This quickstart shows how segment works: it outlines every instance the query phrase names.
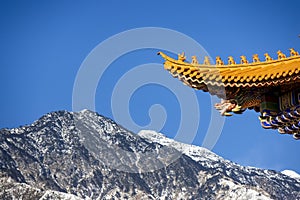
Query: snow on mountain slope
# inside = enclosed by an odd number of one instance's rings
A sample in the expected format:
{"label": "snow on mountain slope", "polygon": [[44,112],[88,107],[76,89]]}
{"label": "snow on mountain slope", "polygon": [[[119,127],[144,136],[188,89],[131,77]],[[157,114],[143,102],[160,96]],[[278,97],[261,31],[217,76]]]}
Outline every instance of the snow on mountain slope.
{"label": "snow on mountain slope", "polygon": [[223,158],[206,149],[205,148],[189,144],[182,143],[166,137],[162,134],[151,130],[143,130],[138,133],[139,137],[140,136],[154,142],[164,145],[170,146],[175,148],[179,151],[190,157],[194,160],[198,162],[199,161],[209,161],[207,160],[214,161],[225,161]]}
{"label": "snow on mountain slope", "polygon": [[153,131],[141,131],[138,136],[123,128],[110,119],[104,117],[92,111],[85,110],[80,112],[59,111],[46,114],[30,125],[17,128],[0,130],[0,199],[129,199],[300,199],[300,180],[272,170],[266,170],[241,166],[224,159],[204,148],[177,142]]}
{"label": "snow on mountain slope", "polygon": [[71,200],[80,200],[81,198],[71,194],[56,191],[50,190],[48,190],[44,191],[38,188],[33,187],[25,183],[19,183],[15,182],[12,178],[8,177],[9,178],[0,178],[0,183],[1,187],[0,194],[1,199],[5,200],[8,199],[35,199],[46,200],[50,199]]}
{"label": "snow on mountain slope", "polygon": [[295,179],[299,179],[300,181],[300,175],[297,173],[291,170],[285,170],[281,172],[281,173],[286,175],[290,177]]}

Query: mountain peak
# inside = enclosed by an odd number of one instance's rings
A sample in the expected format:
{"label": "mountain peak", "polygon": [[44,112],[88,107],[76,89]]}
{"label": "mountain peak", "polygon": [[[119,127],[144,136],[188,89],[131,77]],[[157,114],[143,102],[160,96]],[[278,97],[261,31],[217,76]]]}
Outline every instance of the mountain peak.
{"label": "mountain peak", "polygon": [[81,114],[99,114],[95,112],[88,109],[84,109],[76,113]]}

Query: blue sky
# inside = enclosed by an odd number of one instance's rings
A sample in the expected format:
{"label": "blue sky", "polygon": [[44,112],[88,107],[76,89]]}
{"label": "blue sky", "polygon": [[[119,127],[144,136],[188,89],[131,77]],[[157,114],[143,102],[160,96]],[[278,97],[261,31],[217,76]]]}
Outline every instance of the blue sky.
{"label": "blue sky", "polygon": [[[25,124],[29,124],[44,114],[56,110],[72,110],[72,96],[73,86],[77,72],[84,60],[97,45],[111,36],[130,29],[145,27],[159,27],[171,29],[183,33],[192,38],[202,45],[212,57],[220,56],[224,59],[231,55],[237,58],[241,55],[245,55],[249,58],[253,54],[257,53],[262,56],[266,52],[275,57],[276,51],[280,49],[286,54],[291,46],[300,51],[299,1],[194,1],[113,1],[0,1],[0,23],[1,27],[0,36],[0,89],[1,93],[0,116],[0,127],[17,127]],[[240,164],[278,170],[291,169],[300,172],[299,141],[295,141],[291,136],[280,135],[275,131],[262,129],[259,123],[258,114],[253,111],[247,111],[242,115],[227,117],[221,136],[213,150],[217,154]],[[130,111],[134,120],[141,125],[145,125],[149,122],[148,113],[149,106],[158,103],[164,105],[168,115],[167,122],[162,132],[171,138],[179,127],[180,113],[178,102],[168,89],[155,85],[147,85],[134,92],[130,102]],[[163,63],[162,59],[156,55],[157,49],[145,49],[126,54],[114,61],[99,82],[96,94],[96,111],[103,115],[113,118],[110,106],[110,99],[113,87],[122,74],[136,66],[146,63]],[[200,126],[195,139],[193,143],[198,145],[202,143],[209,122],[210,110],[210,96],[198,90],[197,95],[200,106]]]}

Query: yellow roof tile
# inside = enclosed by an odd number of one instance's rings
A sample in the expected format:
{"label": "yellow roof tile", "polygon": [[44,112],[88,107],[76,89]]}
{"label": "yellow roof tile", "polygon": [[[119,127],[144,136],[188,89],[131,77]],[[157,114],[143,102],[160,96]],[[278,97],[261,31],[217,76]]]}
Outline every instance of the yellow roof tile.
{"label": "yellow roof tile", "polygon": [[257,87],[267,85],[282,84],[291,81],[299,81],[300,79],[299,73],[300,65],[300,55],[293,55],[290,57],[282,58],[278,60],[273,60],[262,62],[249,63],[225,65],[215,65],[193,64],[176,60],[160,52],[159,54],[165,59],[164,67],[174,76],[179,78],[188,85],[192,85],[189,83],[193,81],[193,87],[197,87],[195,83],[208,85],[207,84],[220,86],[239,87]]}

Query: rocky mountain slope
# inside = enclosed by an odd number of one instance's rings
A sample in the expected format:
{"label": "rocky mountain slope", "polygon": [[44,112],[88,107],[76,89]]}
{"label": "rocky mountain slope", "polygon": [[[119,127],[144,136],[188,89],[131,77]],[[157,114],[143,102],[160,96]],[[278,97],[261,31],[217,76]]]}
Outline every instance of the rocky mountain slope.
{"label": "rocky mountain slope", "polygon": [[64,111],[53,112],[45,115],[31,125],[12,129],[0,129],[0,199],[300,199],[300,179],[275,171],[240,166],[224,159],[201,147],[179,143],[165,137],[161,134],[151,131],[142,131],[137,135],[130,132],[118,125],[113,121],[88,110],[85,110],[77,113]]}

